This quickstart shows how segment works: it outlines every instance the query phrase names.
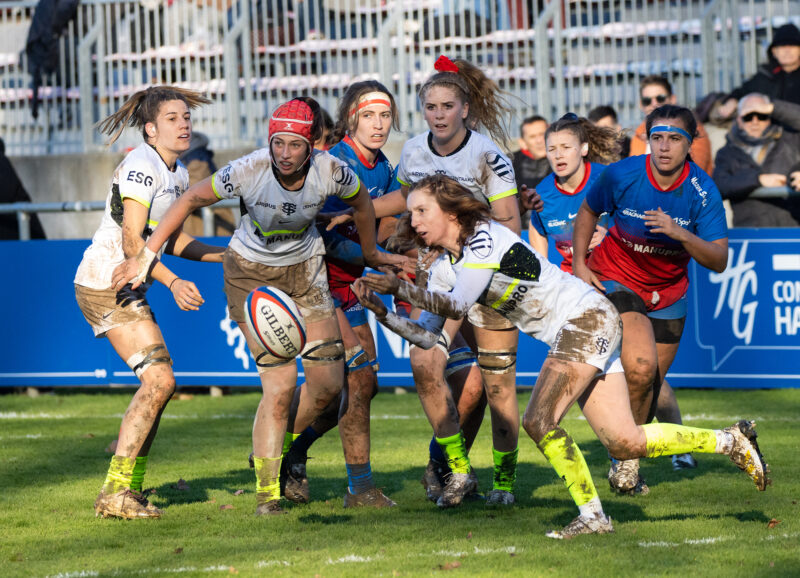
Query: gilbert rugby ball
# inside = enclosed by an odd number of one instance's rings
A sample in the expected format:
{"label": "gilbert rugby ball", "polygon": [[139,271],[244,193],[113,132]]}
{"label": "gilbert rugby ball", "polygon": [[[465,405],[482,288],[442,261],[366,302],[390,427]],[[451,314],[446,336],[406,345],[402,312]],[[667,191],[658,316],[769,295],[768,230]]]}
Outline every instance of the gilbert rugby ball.
{"label": "gilbert rugby ball", "polygon": [[267,286],[255,288],[248,296],[245,302],[245,317],[248,328],[253,338],[263,345],[269,354],[279,359],[293,359],[300,354],[306,343],[306,328],[302,315],[291,298],[283,292],[275,288]]}

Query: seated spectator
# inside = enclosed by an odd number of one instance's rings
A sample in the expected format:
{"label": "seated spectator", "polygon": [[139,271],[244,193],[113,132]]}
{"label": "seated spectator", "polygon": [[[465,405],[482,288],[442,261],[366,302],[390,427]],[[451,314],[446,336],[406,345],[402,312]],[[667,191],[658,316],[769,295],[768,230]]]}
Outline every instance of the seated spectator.
{"label": "seated spectator", "polygon": [[738,88],[732,91],[723,105],[719,108],[719,113],[725,117],[730,117],[737,111],[737,100],[750,93],[762,93],[774,101],[780,100],[800,104],[800,30],[792,23],[779,27],[775,32],[772,42],[767,50],[768,61],[759,67],[755,75]]}
{"label": "seated spectator", "polygon": [[769,227],[800,226],[800,195],[786,199],[772,198],[749,198],[750,194],[759,187],[783,187],[789,185],[796,191],[800,192],[800,134],[786,131],[782,125],[800,130],[800,105],[781,101],[772,102],[765,94],[752,93],[738,101],[738,113],[736,121],[727,136],[727,143],[717,154],[713,177],[723,197],[731,200],[734,214],[734,227]]}
{"label": "seated spectator", "polygon": [[611,128],[617,131],[620,136],[621,158],[627,158],[630,154],[631,138],[625,132],[619,124],[617,113],[613,107],[607,105],[603,105],[594,108],[587,113],[587,118],[594,124],[601,127]]}
{"label": "seated spectator", "polygon": [[[651,75],[643,78],[640,84],[640,100],[639,107],[645,117],[659,107],[665,104],[677,105],[677,98],[673,93],[671,85],[667,79],[658,75]],[[713,167],[713,161],[710,142],[706,130],[698,120],[697,124],[698,136],[692,143],[690,150],[691,160],[707,173],[711,175]],[[631,140],[629,156],[649,154],[649,143],[646,132],[644,119],[641,124],[637,127]]]}
{"label": "seated spectator", "polygon": [[[217,169],[213,159],[214,153],[209,147],[209,138],[201,132],[193,131],[190,143],[190,148],[180,156],[180,160],[187,168],[189,175],[189,182],[191,186],[212,175]],[[214,236],[230,236],[236,228],[236,223],[231,209],[214,210]],[[183,230],[189,234],[196,237],[204,235],[204,230],[201,210],[197,209],[184,223]]]}
{"label": "seated spectator", "polygon": [[[0,203],[8,203],[31,202],[31,198],[24,187],[12,164],[5,154],[5,143],[0,139],[0,190]],[[0,240],[19,240],[19,228],[16,213],[2,213],[0,217]],[[30,239],[46,239],[42,225],[36,213],[30,213]]]}
{"label": "seated spectator", "polygon": [[[519,142],[520,150],[514,153],[511,158],[518,190],[524,185],[529,189],[535,189],[544,177],[551,172],[546,156],[545,135],[549,123],[543,116],[534,115],[524,119],[521,124]],[[522,217],[523,228],[527,227],[530,220],[530,214],[527,210]]]}

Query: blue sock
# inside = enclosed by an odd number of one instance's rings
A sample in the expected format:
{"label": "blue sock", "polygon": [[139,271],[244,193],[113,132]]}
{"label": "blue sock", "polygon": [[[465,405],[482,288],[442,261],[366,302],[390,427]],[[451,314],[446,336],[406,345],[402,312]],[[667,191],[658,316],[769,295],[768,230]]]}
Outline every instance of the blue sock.
{"label": "blue sock", "polygon": [[311,445],[323,435],[318,433],[309,425],[292,444],[292,449],[299,451],[303,454],[306,454]]}
{"label": "blue sock", "polygon": [[363,493],[375,487],[372,477],[370,462],[363,464],[346,464],[349,486],[350,494],[358,494]]}
{"label": "blue sock", "polygon": [[440,445],[436,440],[435,434],[430,442],[429,451],[429,455],[430,459],[437,462],[441,464],[447,464],[447,459]]}

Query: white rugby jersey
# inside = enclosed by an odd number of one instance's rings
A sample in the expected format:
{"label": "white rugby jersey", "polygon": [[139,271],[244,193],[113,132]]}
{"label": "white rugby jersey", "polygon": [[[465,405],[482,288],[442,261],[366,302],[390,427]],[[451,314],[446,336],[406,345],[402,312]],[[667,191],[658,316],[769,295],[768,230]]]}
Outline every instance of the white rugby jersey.
{"label": "white rugby jersey", "polygon": [[[428,285],[428,290],[448,292],[457,287],[457,292],[469,301],[474,296],[469,294],[482,290],[476,301],[497,311],[522,331],[551,346],[557,334],[567,320],[580,315],[582,311],[595,304],[595,298],[602,299],[594,289],[581,280],[562,271],[537,252],[527,243],[500,223],[493,221],[479,225],[473,235],[465,242],[460,259],[454,262],[451,256],[444,254],[431,267]],[[468,270],[493,270],[488,286],[476,287],[464,278],[470,276]]]}
{"label": "white rugby jersey", "polygon": [[[144,240],[148,239],[170,206],[188,187],[189,182],[188,171],[180,161],[176,161],[176,169],[172,172],[153,147],[143,142],[127,155],[115,170],[100,227],[96,232],[78,268],[74,281],[78,285],[100,290],[110,288],[113,269],[125,260],[122,244],[123,199],[134,199],[149,209],[147,223],[143,233]],[[149,278],[142,288],[147,290],[152,282]],[[163,245],[157,253],[161,256],[164,250]]]}
{"label": "white rugby jersey", "polygon": [[285,190],[274,174],[268,148],[263,148],[231,162],[211,176],[214,193],[221,199],[240,198],[247,212],[242,218],[230,242],[230,247],[249,261],[272,266],[292,265],[325,253],[324,244],[313,223],[329,195],[343,199],[349,199],[356,195],[360,186],[358,178],[345,162],[323,151],[314,150],[303,187],[296,191]]}
{"label": "white rugby jersey", "polygon": [[432,149],[432,134],[428,131],[407,141],[403,147],[396,177],[401,184],[409,186],[429,175],[442,174],[455,180],[470,190],[474,197],[487,205],[497,200],[517,194],[516,183],[511,161],[500,150],[494,142],[479,133],[468,130],[465,142],[456,150],[446,156],[441,156]]}

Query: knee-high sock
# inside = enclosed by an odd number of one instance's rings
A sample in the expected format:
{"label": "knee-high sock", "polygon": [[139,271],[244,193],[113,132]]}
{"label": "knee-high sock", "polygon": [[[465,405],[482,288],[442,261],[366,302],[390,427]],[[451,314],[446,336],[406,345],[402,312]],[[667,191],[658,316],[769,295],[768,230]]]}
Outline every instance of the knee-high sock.
{"label": "knee-high sock", "polygon": [[502,452],[493,448],[494,475],[493,478],[493,490],[501,490],[513,493],[515,484],[518,456],[518,447],[509,452]]}
{"label": "knee-high sock", "polygon": [[457,434],[444,438],[435,438],[447,458],[447,462],[453,473],[471,473],[471,469],[469,457],[467,455],[463,433],[460,430]]}
{"label": "knee-high sock", "polygon": [[260,504],[280,499],[280,489],[279,474],[281,458],[257,457],[254,456],[254,462],[256,479],[257,503]]}
{"label": "knee-high sock", "polygon": [[717,434],[716,430],[698,428],[668,423],[650,423],[642,426],[646,436],[646,457],[653,457],[694,452],[703,453],[716,453],[717,445]]}
{"label": "knee-high sock", "polygon": [[577,506],[585,505],[598,496],[585,460],[578,446],[567,432],[560,427],[556,427],[545,435],[537,445],[548,461],[565,484]]}
{"label": "knee-high sock", "polygon": [[142,491],[144,475],[145,475],[148,458],[147,456],[137,456],[133,470],[130,485],[130,489],[135,492],[140,492]]}
{"label": "knee-high sock", "polygon": [[113,455],[102,490],[106,494],[112,494],[130,488],[134,469],[136,462],[136,458]]}

